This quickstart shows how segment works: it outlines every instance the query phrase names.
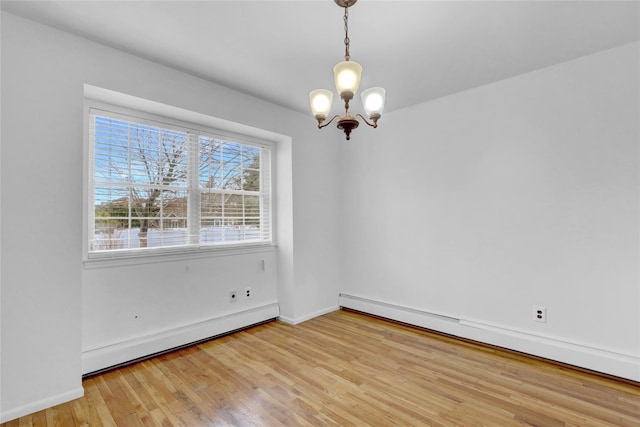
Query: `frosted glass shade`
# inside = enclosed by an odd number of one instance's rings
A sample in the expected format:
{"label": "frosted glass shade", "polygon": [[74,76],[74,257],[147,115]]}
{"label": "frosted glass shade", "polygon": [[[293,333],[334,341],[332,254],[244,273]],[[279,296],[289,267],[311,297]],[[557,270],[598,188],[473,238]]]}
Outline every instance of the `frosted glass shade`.
{"label": "frosted glass shade", "polygon": [[380,87],[370,88],[363,91],[361,95],[363,107],[367,116],[371,118],[377,117],[378,119],[382,114],[384,109],[385,101],[385,89]]}
{"label": "frosted glass shade", "polygon": [[358,88],[361,80],[362,68],[357,62],[351,61],[344,61],[335,65],[334,70],[334,78],[337,91],[343,99],[352,99]]}
{"label": "frosted glass shade", "polygon": [[309,95],[310,99],[310,104],[313,115],[317,118],[320,117],[323,119],[329,115],[331,108],[332,104],[333,94],[331,91],[324,89],[317,89],[312,91],[311,91]]}

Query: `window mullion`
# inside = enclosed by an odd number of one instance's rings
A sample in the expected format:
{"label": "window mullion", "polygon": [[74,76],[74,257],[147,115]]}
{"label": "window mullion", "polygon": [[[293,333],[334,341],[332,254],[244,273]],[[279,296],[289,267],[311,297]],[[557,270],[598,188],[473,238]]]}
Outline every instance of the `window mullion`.
{"label": "window mullion", "polygon": [[131,250],[132,246],[132,236],[133,216],[134,212],[133,203],[134,193],[133,195],[132,170],[132,146],[131,142],[132,136],[131,124],[129,123],[127,126],[127,131],[128,135],[127,140],[127,167],[128,201],[127,199],[128,207],[128,222],[127,237],[126,248]]}
{"label": "window mullion", "polygon": [[200,244],[200,231],[201,223],[200,219],[201,211],[200,205],[201,201],[199,185],[199,134],[195,132],[188,132],[188,144],[187,149],[188,157],[187,162],[188,189],[187,196],[188,200],[187,207],[187,222],[189,243],[195,245]]}
{"label": "window mullion", "polygon": [[[222,193],[221,198],[221,231],[222,241],[226,241],[226,225],[227,221],[226,214],[226,195]],[[220,189],[222,189],[224,178],[225,169],[224,166],[224,160],[223,156],[225,143],[221,142],[219,145],[220,154],[219,156],[220,160],[219,164],[220,176]]]}
{"label": "window mullion", "polygon": [[95,238],[96,230],[95,226],[96,208],[95,192],[94,189],[96,185],[95,174],[96,153],[95,140],[96,128],[95,119],[96,121],[95,115],[90,113],[89,116],[89,154],[88,169],[89,193],[86,198],[89,202],[87,209],[88,216],[87,223],[89,241],[87,243],[89,252],[95,250]]}
{"label": "window mullion", "polygon": [[260,235],[262,239],[271,239],[271,203],[270,197],[266,196],[271,194],[271,154],[269,150],[261,149],[259,178],[260,184],[259,210],[260,224]]}

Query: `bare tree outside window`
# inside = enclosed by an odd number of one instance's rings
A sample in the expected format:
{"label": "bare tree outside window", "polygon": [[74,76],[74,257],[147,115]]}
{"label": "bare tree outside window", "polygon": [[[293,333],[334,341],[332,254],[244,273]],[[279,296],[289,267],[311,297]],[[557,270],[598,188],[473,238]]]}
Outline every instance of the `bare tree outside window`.
{"label": "bare tree outside window", "polygon": [[[148,233],[151,228],[162,231],[165,227],[163,214],[173,205],[174,209],[170,209],[175,217],[187,218],[185,203],[179,203],[180,199],[185,199],[187,190],[187,161],[188,133],[113,119],[96,117],[95,172],[96,181],[106,185],[97,186],[95,191],[96,211],[96,231],[103,233],[102,246],[121,249],[133,247],[131,231],[137,228],[137,248],[148,248]],[[112,237],[110,244],[106,244],[105,234]],[[122,228],[128,229],[128,233],[117,233]],[[125,239],[119,236],[125,234]]]}
{"label": "bare tree outside window", "polygon": [[[139,247],[144,248],[148,246],[147,240],[149,228],[165,229],[163,211],[171,204],[176,204],[177,200],[186,197],[187,179],[187,149],[188,135],[184,133],[154,128],[139,126],[133,126],[131,130],[130,143],[131,160],[130,165],[130,182],[146,185],[142,186],[131,185],[131,205],[135,215],[139,220]],[[186,205],[184,205],[184,211],[180,212],[182,218],[187,218]]]}

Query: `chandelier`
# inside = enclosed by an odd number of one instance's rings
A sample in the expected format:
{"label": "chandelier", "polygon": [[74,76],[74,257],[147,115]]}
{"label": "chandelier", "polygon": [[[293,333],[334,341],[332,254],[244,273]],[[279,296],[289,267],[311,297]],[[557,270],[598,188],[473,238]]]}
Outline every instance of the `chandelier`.
{"label": "chandelier", "polygon": [[362,68],[360,64],[350,60],[349,46],[350,42],[348,31],[348,9],[355,4],[358,0],[334,0],[338,6],[344,8],[345,52],[344,61],[334,65],[334,80],[337,91],[345,104],[345,112],[344,116],[336,115],[326,122],[331,109],[333,98],[333,94],[330,90],[318,89],[311,91],[309,95],[311,108],[313,114],[317,120],[319,129],[326,127],[337,119],[337,128],[343,130],[348,141],[353,129],[357,128],[359,124],[357,117],[361,118],[367,125],[377,129],[377,123],[383,112],[385,101],[385,89],[380,87],[370,88],[362,92],[361,97],[365,112],[369,120],[359,113],[354,116],[350,114],[350,103],[358,89],[361,80]]}

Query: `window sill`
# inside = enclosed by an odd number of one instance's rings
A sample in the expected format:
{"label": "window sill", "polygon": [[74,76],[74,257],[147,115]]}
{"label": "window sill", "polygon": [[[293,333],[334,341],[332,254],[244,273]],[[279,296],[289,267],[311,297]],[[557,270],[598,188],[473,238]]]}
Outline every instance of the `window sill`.
{"label": "window sill", "polygon": [[208,246],[184,248],[167,249],[160,252],[149,253],[149,252],[138,253],[132,252],[108,253],[92,254],[90,258],[84,258],[83,263],[84,269],[94,269],[115,267],[168,262],[227,256],[236,256],[257,253],[274,252],[277,248],[276,244],[262,243],[250,244],[209,247]]}

